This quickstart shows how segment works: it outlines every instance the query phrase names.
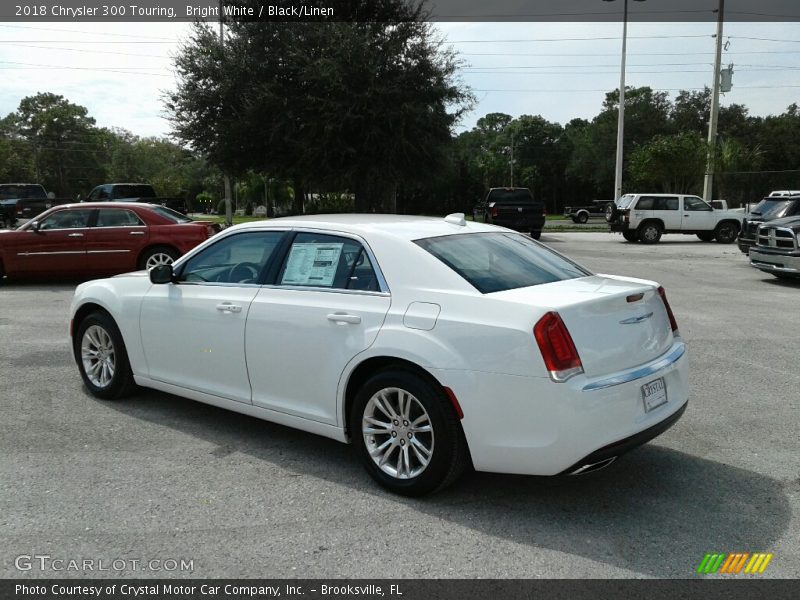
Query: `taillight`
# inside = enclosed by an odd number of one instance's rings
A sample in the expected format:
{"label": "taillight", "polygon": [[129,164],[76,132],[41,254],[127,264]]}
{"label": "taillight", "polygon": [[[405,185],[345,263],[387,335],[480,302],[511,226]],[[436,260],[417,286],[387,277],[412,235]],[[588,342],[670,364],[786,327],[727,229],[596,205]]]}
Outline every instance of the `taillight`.
{"label": "taillight", "polygon": [[677,323],[667,298],[665,290],[663,286],[659,286],[658,293],[665,307],[669,320],[672,331],[675,336],[679,336],[679,332]]}
{"label": "taillight", "polygon": [[16,214],[18,215],[22,215],[23,213],[23,208],[21,204],[19,203],[17,203],[15,209]]}
{"label": "taillight", "polygon": [[554,312],[548,312],[540,319],[534,327],[533,332],[544,360],[545,365],[553,382],[564,382],[574,376],[584,372],[581,360],[570,334],[558,313]]}
{"label": "taillight", "polygon": [[623,213],[623,219],[624,223],[629,223],[630,221],[629,211],[627,210],[626,209]]}
{"label": "taillight", "polygon": [[542,214],[545,218],[547,215],[547,211],[546,207],[543,206],[542,210]]}
{"label": "taillight", "polygon": [[491,203],[489,206],[490,209],[490,213],[493,218],[498,216],[498,209],[495,203]]}

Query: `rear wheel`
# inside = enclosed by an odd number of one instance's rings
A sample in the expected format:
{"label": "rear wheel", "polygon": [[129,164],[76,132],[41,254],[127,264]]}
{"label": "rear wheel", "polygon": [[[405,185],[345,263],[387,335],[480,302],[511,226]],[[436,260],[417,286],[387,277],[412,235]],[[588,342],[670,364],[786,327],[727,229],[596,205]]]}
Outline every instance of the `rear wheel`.
{"label": "rear wheel", "polygon": [[419,496],[439,490],[454,482],[462,472],[467,462],[467,446],[454,409],[441,389],[415,373],[398,368],[390,368],[376,374],[366,382],[356,395],[350,415],[350,431],[355,449],[369,474],[382,486],[396,493],[408,496]]}
{"label": "rear wheel", "polygon": [[733,243],[736,239],[738,234],[738,227],[732,222],[723,222],[718,225],[714,233],[717,242],[725,244]]}
{"label": "rear wheel", "polygon": [[542,231],[540,230],[536,231],[531,231],[530,236],[535,240],[539,240],[541,237]]}
{"label": "rear wheel", "polygon": [[577,222],[583,224],[587,223],[588,219],[588,214],[584,212],[582,212],[577,215]]}
{"label": "rear wheel", "polygon": [[702,233],[698,233],[697,236],[701,241],[706,242],[710,242],[714,240],[715,236],[716,235],[712,232],[706,232]]}
{"label": "rear wheel", "polygon": [[140,270],[149,270],[159,265],[172,264],[172,262],[181,255],[175,249],[164,246],[157,246],[146,250],[139,259],[138,265]]}
{"label": "rear wheel", "polygon": [[624,239],[628,242],[634,243],[638,241],[638,236],[637,232],[633,231],[623,231],[622,234]]}
{"label": "rear wheel", "polygon": [[643,223],[637,230],[638,238],[643,244],[655,244],[660,240],[663,233],[663,229],[659,223],[652,221]]}
{"label": "rear wheel", "polygon": [[74,351],[78,360],[79,370],[85,385],[92,395],[104,399],[118,399],[130,394],[136,388],[122,337],[115,322],[106,312],[96,312],[89,315],[79,324],[74,341]]}

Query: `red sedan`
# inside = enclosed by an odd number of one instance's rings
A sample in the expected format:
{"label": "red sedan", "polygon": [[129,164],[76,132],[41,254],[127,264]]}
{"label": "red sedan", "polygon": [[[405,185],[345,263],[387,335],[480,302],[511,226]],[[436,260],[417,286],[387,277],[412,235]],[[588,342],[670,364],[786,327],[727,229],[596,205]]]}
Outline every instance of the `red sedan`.
{"label": "red sedan", "polygon": [[177,212],[162,206],[138,203],[115,203],[100,202],[62,205],[46,211],[16,230],[0,232],[0,280],[4,274],[11,278],[41,278],[103,276],[144,269],[171,262],[215,233],[217,225],[196,222]]}

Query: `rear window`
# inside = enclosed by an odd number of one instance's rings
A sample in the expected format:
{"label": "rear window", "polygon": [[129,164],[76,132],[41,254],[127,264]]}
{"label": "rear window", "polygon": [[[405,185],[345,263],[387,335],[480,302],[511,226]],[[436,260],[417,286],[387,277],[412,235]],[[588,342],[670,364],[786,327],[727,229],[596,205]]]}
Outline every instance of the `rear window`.
{"label": "rear window", "polygon": [[463,234],[415,240],[417,244],[447,265],[483,294],[590,276],[590,273],[564,257],[520,234],[512,233],[482,233],[478,234]]}
{"label": "rear window", "polygon": [[163,206],[153,205],[151,208],[152,211],[168,219],[174,223],[184,223],[193,222],[193,220],[179,212]]}
{"label": "rear window", "polygon": [[620,199],[616,202],[618,209],[625,209],[629,208],[635,196],[631,194],[626,194],[619,198]]}
{"label": "rear window", "polygon": [[14,184],[0,186],[0,199],[34,198],[46,198],[46,194],[44,190],[41,186],[35,185],[28,186],[24,185],[12,185]]}
{"label": "rear window", "polygon": [[529,189],[495,189],[490,191],[486,202],[493,202],[501,204],[508,203],[518,203],[533,202],[534,200],[532,193]]}

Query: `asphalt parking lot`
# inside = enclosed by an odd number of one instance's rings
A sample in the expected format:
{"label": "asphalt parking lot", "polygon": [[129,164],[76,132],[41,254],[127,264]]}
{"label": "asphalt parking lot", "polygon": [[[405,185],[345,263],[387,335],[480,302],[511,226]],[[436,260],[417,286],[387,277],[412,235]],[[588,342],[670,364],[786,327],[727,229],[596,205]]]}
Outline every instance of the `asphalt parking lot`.
{"label": "asphalt parking lot", "polygon": [[[0,430],[0,531],[3,541],[1,577],[119,576],[428,578],[691,577],[706,552],[773,552],[774,557],[763,577],[797,577],[800,572],[800,372],[798,368],[800,284],[784,283],[751,268],[735,245],[704,244],[689,236],[668,235],[656,246],[633,245],[607,233],[544,233],[542,240],[595,271],[659,280],[666,289],[691,356],[691,403],[682,420],[670,431],[598,473],[560,480],[472,473],[444,492],[419,501],[390,495],[374,485],[346,445],[150,390],[122,402],[97,401],[85,392],[68,348],[67,314],[74,284],[7,284],[0,289]],[[17,570],[15,556],[42,553],[59,559],[193,560],[192,571],[84,571]]]}

